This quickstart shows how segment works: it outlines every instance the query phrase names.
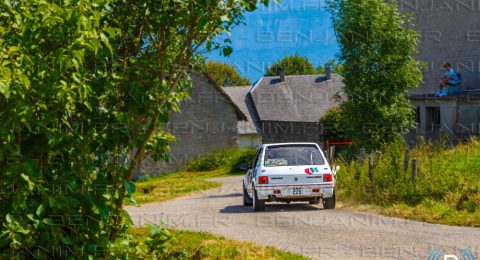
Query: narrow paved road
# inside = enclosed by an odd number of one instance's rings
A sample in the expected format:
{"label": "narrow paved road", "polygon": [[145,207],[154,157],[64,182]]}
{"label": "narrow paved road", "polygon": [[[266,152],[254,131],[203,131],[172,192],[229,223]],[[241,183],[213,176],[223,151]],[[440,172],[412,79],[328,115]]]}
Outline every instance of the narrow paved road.
{"label": "narrow paved road", "polygon": [[241,176],[215,179],[225,184],[219,188],[165,202],[149,204],[138,207],[128,207],[127,209],[135,224],[139,226],[150,223],[158,223],[163,220],[169,225],[182,229],[210,232],[234,239],[252,241],[258,244],[271,246],[308,256],[314,259],[426,259],[432,248],[437,248],[446,254],[457,254],[465,248],[471,248],[477,259],[480,245],[480,229],[429,224],[366,213],[359,213],[340,210],[324,210],[321,205],[315,206],[303,203],[293,203],[289,205],[277,203],[267,205],[265,212],[253,212],[250,208],[242,207],[242,197]]}

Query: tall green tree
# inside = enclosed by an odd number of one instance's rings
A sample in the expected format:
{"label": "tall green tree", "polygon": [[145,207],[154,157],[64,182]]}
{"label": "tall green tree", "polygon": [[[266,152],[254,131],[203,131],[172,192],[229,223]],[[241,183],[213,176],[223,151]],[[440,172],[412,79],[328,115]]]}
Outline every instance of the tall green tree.
{"label": "tall green tree", "polygon": [[227,56],[232,50],[228,40],[218,42],[218,36],[230,31],[231,27],[243,22],[243,12],[254,10],[261,1],[185,0],[149,0],[145,1],[119,0],[8,0],[0,1],[0,257],[24,257],[27,251],[37,258],[54,258],[55,249],[67,248],[74,258],[104,258],[111,244],[124,236],[129,220],[123,208],[123,199],[130,199],[135,187],[130,180],[140,161],[147,153],[158,159],[164,158],[168,143],[173,137],[160,127],[168,121],[169,111],[179,111],[179,102],[187,97],[192,84],[188,72],[198,65],[199,50],[204,48],[208,50],[221,49]]}
{"label": "tall green tree", "polygon": [[390,142],[401,139],[405,133],[414,127],[414,115],[412,106],[406,97],[407,91],[418,86],[422,76],[419,63],[411,56],[417,52],[418,33],[411,27],[413,22],[409,16],[403,14],[399,11],[397,1],[371,0],[329,0],[329,6],[331,11],[334,26],[340,46],[340,62],[344,65],[345,90],[348,100],[342,104],[342,112],[347,136],[351,137],[358,145],[371,149],[378,148],[381,143]]}
{"label": "tall green tree", "polygon": [[243,76],[231,65],[224,63],[210,61],[206,63],[205,69],[208,74],[219,84],[226,87],[231,86],[244,86],[251,85],[251,82],[247,78]]}
{"label": "tall green tree", "polygon": [[299,55],[298,53],[293,55],[284,57],[284,58],[276,62],[269,67],[268,67],[266,71],[265,76],[277,76],[281,70],[285,70],[286,75],[304,75],[315,74],[315,69],[308,59]]}

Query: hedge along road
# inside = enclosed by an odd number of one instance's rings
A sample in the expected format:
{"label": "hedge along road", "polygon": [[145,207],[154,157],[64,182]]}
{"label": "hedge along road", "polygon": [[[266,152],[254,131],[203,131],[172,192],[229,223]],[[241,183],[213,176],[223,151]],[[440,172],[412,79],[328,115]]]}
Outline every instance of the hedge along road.
{"label": "hedge along road", "polygon": [[280,203],[267,203],[265,212],[253,212],[251,207],[242,207],[242,191],[241,176],[218,178],[213,180],[223,183],[222,187],[165,202],[147,204],[140,207],[130,206],[126,208],[135,224],[139,226],[165,221],[167,225],[180,229],[210,232],[234,239],[254,242],[263,245],[272,246],[316,259],[425,259],[434,247],[446,255],[459,255],[463,249],[470,248],[477,257],[480,249],[480,228],[457,227],[424,223],[396,218],[384,217],[376,214],[351,212],[340,210],[324,210],[321,205],[311,205],[304,203],[293,203],[289,205]]}

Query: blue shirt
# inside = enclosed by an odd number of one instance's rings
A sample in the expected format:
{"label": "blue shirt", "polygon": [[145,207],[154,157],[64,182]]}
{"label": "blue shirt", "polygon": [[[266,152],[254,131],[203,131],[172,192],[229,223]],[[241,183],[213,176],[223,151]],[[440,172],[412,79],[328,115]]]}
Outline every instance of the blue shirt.
{"label": "blue shirt", "polygon": [[453,83],[457,83],[461,80],[460,79],[458,75],[454,70],[455,69],[451,68],[447,71],[446,70],[445,77],[447,77],[447,79]]}

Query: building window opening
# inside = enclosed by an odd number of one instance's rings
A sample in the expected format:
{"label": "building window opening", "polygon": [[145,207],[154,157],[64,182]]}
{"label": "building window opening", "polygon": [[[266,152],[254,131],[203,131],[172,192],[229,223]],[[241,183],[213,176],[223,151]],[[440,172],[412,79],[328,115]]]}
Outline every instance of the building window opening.
{"label": "building window opening", "polygon": [[427,118],[426,119],[427,127],[436,128],[440,128],[441,124],[441,117],[440,108],[438,107],[427,107],[426,110],[426,114]]}

